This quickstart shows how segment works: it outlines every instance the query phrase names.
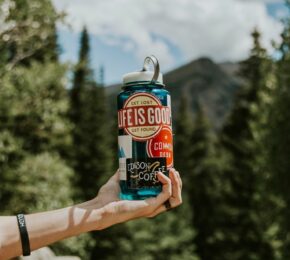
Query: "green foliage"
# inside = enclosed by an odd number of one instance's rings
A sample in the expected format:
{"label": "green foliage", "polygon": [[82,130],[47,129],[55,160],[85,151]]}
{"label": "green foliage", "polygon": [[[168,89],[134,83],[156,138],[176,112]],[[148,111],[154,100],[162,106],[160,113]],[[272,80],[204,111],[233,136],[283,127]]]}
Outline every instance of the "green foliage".
{"label": "green foliage", "polygon": [[[109,139],[109,123],[107,119],[107,114],[106,99],[103,87],[99,86],[94,80],[94,77],[89,64],[89,36],[85,27],[81,35],[80,44],[79,61],[75,68],[73,86],[70,92],[70,118],[73,125],[72,135],[73,139],[71,158],[71,162],[77,175],[75,183],[78,191],[77,195],[79,199],[86,200],[91,199],[97,195],[97,191],[112,173],[111,166],[111,149]],[[109,229],[100,233],[95,233],[92,237],[95,242],[94,248],[91,254],[91,259],[95,259],[94,253],[104,259],[108,259],[112,254],[118,237],[114,237],[114,235]]]}
{"label": "green foliage", "polygon": [[0,167],[1,171],[5,170],[5,166],[6,167],[12,163],[19,161],[22,157],[23,155],[22,146],[22,141],[16,138],[8,131],[1,131],[0,134]]}
{"label": "green foliage", "polygon": [[[10,215],[20,213],[18,212],[29,213],[38,212],[62,208],[73,204],[72,196],[73,194],[73,189],[71,180],[73,176],[73,172],[71,168],[67,166],[65,162],[57,155],[52,155],[46,152],[36,155],[29,155],[14,169],[9,170],[8,173],[9,178],[7,178],[3,191],[13,191],[12,195],[9,202],[9,206],[4,213]],[[67,239],[51,246],[56,253],[74,255],[78,255],[85,258],[87,255],[87,245],[91,245],[89,234],[85,234],[80,237]]]}
{"label": "green foliage", "polygon": [[[67,67],[57,62],[58,50],[56,38],[55,22],[62,16],[55,12],[50,0],[36,1],[24,1],[12,0],[10,1],[1,1],[0,16],[4,25],[0,34],[0,118],[1,122],[0,127],[0,208],[1,214],[13,214],[21,212],[34,212],[55,209],[71,205],[74,191],[71,181],[73,177],[73,171],[61,158],[59,154],[64,154],[68,153],[71,137],[71,125],[67,117],[68,105],[68,94],[65,88]],[[77,238],[73,238],[53,245],[53,249],[59,254],[81,255],[83,259],[87,258],[86,244],[90,244],[88,234]]]}
{"label": "green foliage", "polygon": [[232,111],[222,131],[221,140],[225,154],[227,158],[228,167],[224,172],[225,182],[229,183],[231,190],[226,196],[224,201],[226,208],[224,217],[228,220],[228,227],[225,231],[227,245],[226,250],[228,255],[223,259],[263,259],[267,258],[274,259],[276,252],[274,241],[270,239],[267,228],[269,228],[267,221],[264,216],[267,214],[261,211],[266,209],[271,205],[269,197],[272,196],[260,191],[266,187],[266,175],[256,166],[259,161],[259,146],[256,141],[252,127],[253,122],[257,119],[258,114],[252,111],[253,106],[259,106],[259,92],[263,89],[267,72],[265,69],[268,63],[265,50],[259,44],[260,34],[256,29],[251,36],[253,36],[254,46],[248,59],[241,63],[241,68],[240,73],[246,80],[245,86],[239,93]]}
{"label": "green foliage", "polygon": [[[269,111],[268,118],[269,126],[269,130],[265,135],[263,140],[266,144],[267,152],[266,165],[270,173],[270,180],[274,189],[275,193],[284,204],[282,208],[278,219],[281,226],[279,234],[280,234],[279,238],[283,241],[282,259],[288,259],[290,256],[290,240],[289,236],[290,228],[290,208],[289,178],[290,164],[289,160],[290,146],[290,140],[289,136],[290,128],[290,111],[289,113],[290,105],[290,76],[289,72],[290,68],[290,19],[288,16],[284,21],[284,29],[282,33],[282,41],[278,48],[281,58],[277,63],[275,74],[275,83],[272,92],[273,97]],[[290,2],[286,1],[288,8],[288,13],[290,10]]]}
{"label": "green foliage", "polygon": [[[78,125],[82,118],[83,110],[83,105],[85,102],[85,85],[93,81],[92,73],[89,67],[89,37],[86,28],[84,28],[81,36],[80,43],[81,47],[79,53],[79,61],[75,69],[74,76],[73,85],[72,89],[70,93],[70,100],[71,104],[70,109],[70,115],[71,121]],[[76,143],[78,141],[78,135],[82,135],[75,130],[74,138]]]}
{"label": "green foliage", "polygon": [[191,157],[190,164],[190,169],[188,173],[188,178],[192,184],[189,186],[188,195],[191,202],[191,209],[193,213],[192,223],[195,228],[197,233],[194,240],[197,247],[197,252],[201,259],[220,259],[224,253],[221,247],[221,243],[224,235],[220,225],[222,224],[223,220],[220,215],[220,211],[223,204],[222,189],[226,189],[226,184],[223,182],[217,159],[217,155],[214,149],[214,138],[212,130],[204,112],[201,106],[198,105],[197,112],[194,123],[194,127],[192,132],[190,142],[193,145],[189,151]]}
{"label": "green foliage", "polygon": [[72,192],[70,179],[72,178],[73,172],[57,155],[52,155],[48,153],[43,153],[41,154],[28,156],[21,162],[19,166],[9,171],[10,179],[7,183],[7,188],[14,191],[9,205],[10,208],[9,213],[14,214],[21,212],[30,213],[37,211],[43,211],[49,209],[56,209],[72,204],[71,195]]}
{"label": "green foliage", "polygon": [[106,115],[106,106],[104,89],[96,84],[93,80],[93,76],[89,66],[89,39],[86,29],[84,29],[81,38],[80,59],[75,71],[73,87],[71,91],[71,107],[70,112],[71,120],[74,125],[73,134],[73,148],[74,152],[73,159],[73,165],[78,176],[77,183],[83,199],[90,199],[96,196],[97,191],[111,173],[111,152],[108,137],[108,123]]}
{"label": "green foliage", "polygon": [[[191,115],[187,97],[183,95],[180,99],[180,103],[177,118],[174,124],[175,128],[174,143],[174,167],[179,171],[185,182],[191,181],[188,175],[191,165],[191,155],[189,151],[191,146],[191,141],[190,143],[192,131],[192,115]],[[185,190],[188,187],[185,185]]]}
{"label": "green foliage", "polygon": [[272,159],[270,156],[270,144],[274,138],[271,136],[272,121],[271,116],[274,104],[277,81],[274,73],[276,64],[272,63],[267,57],[263,62],[263,72],[264,76],[263,81],[264,83],[259,90],[257,95],[258,101],[250,106],[253,119],[250,123],[252,133],[255,144],[255,156],[253,166],[254,171],[259,177],[260,181],[256,196],[257,200],[259,201],[258,206],[261,217],[260,218],[261,227],[264,231],[264,240],[268,243],[272,253],[273,259],[284,259],[282,256],[282,247],[285,239],[280,236],[281,230],[281,219],[283,219],[283,209],[286,205],[281,197],[277,192],[280,188],[277,189],[276,174],[276,170],[274,171],[268,165],[272,163]]}
{"label": "green foliage", "polygon": [[[124,229],[127,232],[119,235],[115,245],[115,250],[112,251],[110,256],[102,259],[112,260],[117,258],[121,260],[132,259],[148,260],[161,259],[178,260],[176,259],[193,260],[199,260],[195,253],[195,247],[192,242],[194,235],[193,229],[190,227],[191,213],[188,202],[185,198],[184,204],[180,208],[169,213],[165,213],[152,219],[143,219],[137,220],[123,224]],[[107,243],[109,242],[101,241],[98,243]]]}
{"label": "green foliage", "polygon": [[[194,236],[193,230],[189,227],[190,221],[189,217],[190,215],[190,211],[188,207],[187,208],[183,207],[175,212],[168,214],[164,214],[151,220],[141,220],[130,223],[131,225],[133,237],[131,245],[131,254],[132,258],[145,259],[168,259],[173,260],[177,259],[192,260],[196,260],[198,259],[194,252],[194,245],[192,244],[193,234]],[[142,230],[137,231],[140,226],[143,226]]]}
{"label": "green foliage", "polygon": [[23,157],[25,153],[22,149],[22,142],[18,139],[13,136],[10,132],[6,131],[0,131],[0,201],[1,202],[0,212],[2,212],[8,207],[11,196],[13,193],[13,189],[8,189],[7,185],[8,185],[7,181],[9,177],[8,175],[8,171],[11,167],[15,167],[17,164]]}
{"label": "green foliage", "polygon": [[10,1],[4,1],[0,4],[4,6],[1,10],[0,16],[5,24],[4,30],[0,32],[0,57],[2,58],[0,62],[5,69],[10,70],[19,64],[28,65],[33,60],[41,61],[42,62],[47,59],[54,61],[57,61],[58,49],[56,39],[56,32],[55,23],[62,15],[57,14],[54,9],[50,0],[44,0],[40,1],[36,0],[12,0]]}
{"label": "green foliage", "polygon": [[[230,102],[228,96],[234,92],[237,84],[208,59],[203,59],[168,74],[169,87],[175,100],[180,93],[176,85],[186,85],[186,96],[182,96],[175,126],[174,147],[175,167],[180,171],[184,184],[184,204],[178,209],[151,219],[143,219],[115,226],[106,230],[69,239],[52,246],[56,254],[79,255],[84,259],[172,259],[214,259],[246,260],[267,259],[289,259],[290,205],[289,181],[290,127],[290,20],[285,18],[281,44],[277,47],[282,57],[274,65],[260,43],[260,33],[256,30],[252,33],[254,43],[249,58],[240,64],[240,74],[245,85],[238,94],[231,112],[220,134],[220,142],[217,144],[206,114],[200,106],[193,107],[198,99],[202,99],[208,107],[215,106],[215,112],[209,114],[209,119],[215,117],[216,127],[220,125]],[[56,23],[63,15],[56,13],[50,0],[0,0],[0,123],[0,214],[11,214],[49,210],[71,205],[74,199],[79,200],[91,199],[112,172],[112,138],[117,141],[116,134],[111,134],[107,111],[106,98],[103,86],[103,69],[100,70],[100,83],[96,83],[89,62],[89,35],[85,27],[81,35],[79,61],[74,70],[73,85],[71,90],[66,89],[67,81],[67,68],[58,62]],[[210,92],[211,84],[218,88],[220,95]],[[195,122],[191,114],[191,110],[195,112]],[[189,94],[194,95],[187,100]]]}
{"label": "green foliage", "polygon": [[70,142],[69,132],[70,126],[66,116],[68,105],[67,94],[64,86],[65,80],[64,76],[66,70],[65,66],[54,63],[48,63],[40,64],[34,61],[29,68],[23,67],[18,67],[11,71],[7,72],[1,80],[0,105],[0,114],[1,122],[0,129],[6,129],[10,131],[17,137],[22,138],[24,148],[35,153],[46,150],[60,150]]}
{"label": "green foliage", "polygon": [[72,237],[56,243],[50,246],[55,254],[61,256],[65,255],[68,256],[72,255],[73,256],[78,256],[83,260],[85,260],[89,259],[89,255],[95,243],[95,242],[91,237],[89,233],[84,233],[76,237]]}

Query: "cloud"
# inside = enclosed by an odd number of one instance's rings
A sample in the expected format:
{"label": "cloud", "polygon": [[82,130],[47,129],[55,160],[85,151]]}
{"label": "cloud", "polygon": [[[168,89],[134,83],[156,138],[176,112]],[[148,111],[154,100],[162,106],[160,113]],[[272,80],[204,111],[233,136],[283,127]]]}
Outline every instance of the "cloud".
{"label": "cloud", "polygon": [[68,14],[68,21],[74,30],[80,31],[85,23],[89,31],[108,44],[119,46],[126,51],[133,52],[138,58],[143,59],[145,55],[153,53],[157,55],[161,62],[171,67],[174,63],[174,56],[172,52],[172,45],[183,55],[183,60],[187,61],[202,56],[208,56],[218,61],[230,60],[234,61],[246,57],[251,46],[250,34],[254,27],[258,27],[262,33],[264,46],[271,50],[271,40],[278,40],[282,27],[278,21],[268,15],[265,2],[275,2],[280,0],[208,0],[204,1],[196,0],[158,0],[152,1],[142,0],[53,0],[58,10],[66,10]]}
{"label": "cloud", "polygon": [[240,1],[244,2],[243,1],[245,2],[250,1],[262,2],[267,3],[284,3],[284,0],[237,0]]}

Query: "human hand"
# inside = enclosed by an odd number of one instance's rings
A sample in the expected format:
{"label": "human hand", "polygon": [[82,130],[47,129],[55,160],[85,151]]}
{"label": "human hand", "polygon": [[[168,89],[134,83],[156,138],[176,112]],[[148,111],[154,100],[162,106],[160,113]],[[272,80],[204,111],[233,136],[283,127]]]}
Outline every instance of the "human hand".
{"label": "human hand", "polygon": [[171,169],[169,173],[169,178],[160,172],[158,174],[158,178],[162,185],[162,192],[157,197],[144,200],[120,200],[119,195],[120,191],[119,180],[119,171],[116,172],[100,190],[95,200],[96,204],[101,206],[104,210],[105,215],[102,222],[103,222],[102,229],[115,224],[142,217],[153,217],[167,210],[164,204],[168,199],[172,209],[178,206],[182,203],[181,191],[182,187],[182,182],[179,173],[175,169]]}

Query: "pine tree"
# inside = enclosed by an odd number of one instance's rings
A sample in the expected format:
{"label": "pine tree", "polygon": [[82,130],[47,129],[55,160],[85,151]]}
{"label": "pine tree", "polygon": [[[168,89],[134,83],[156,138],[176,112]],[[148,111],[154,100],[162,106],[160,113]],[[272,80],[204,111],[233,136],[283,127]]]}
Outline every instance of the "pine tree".
{"label": "pine tree", "polygon": [[78,157],[80,161],[82,172],[80,178],[80,186],[83,190],[85,199],[89,199],[95,196],[98,190],[105,182],[112,173],[111,163],[112,157],[108,137],[108,120],[106,114],[107,110],[106,108],[104,88],[101,87],[93,83],[91,83],[90,87],[86,90],[85,99],[86,104],[82,106],[84,108],[81,122],[79,126],[82,134],[81,141],[79,148],[80,149]]}
{"label": "pine tree", "polygon": [[214,149],[214,139],[213,133],[202,107],[198,103],[195,117],[194,126],[191,135],[190,141],[191,147],[188,151],[190,155],[190,169],[188,173],[188,195],[191,207],[193,217],[192,220],[192,224],[196,231],[196,235],[194,239],[197,248],[196,252],[201,259],[221,259],[222,255],[219,246],[219,239],[218,220],[219,222],[218,210],[221,204],[221,182],[220,169]]}
{"label": "pine tree", "polygon": [[[189,107],[188,100],[186,96],[181,96],[179,103],[179,109],[178,113],[177,118],[174,125],[175,129],[174,138],[174,166],[180,173],[184,181],[185,182],[189,181],[187,176],[190,169],[191,156],[189,152],[190,145],[190,141],[192,130],[192,116]],[[186,184],[184,189],[187,189]]]}
{"label": "pine tree", "polygon": [[[104,88],[95,82],[91,68],[90,70],[89,57],[90,50],[89,43],[89,36],[85,27],[81,35],[80,45],[79,60],[74,75],[73,87],[70,94],[71,100],[71,106],[70,117],[74,127],[73,131],[72,164],[77,175],[76,181],[76,185],[79,191],[78,199],[86,200],[91,199],[96,196],[99,189],[112,173],[112,162],[111,149],[109,137],[109,121],[107,115],[107,108]],[[102,256],[102,259],[108,259],[112,255],[118,238],[113,235],[118,232],[119,228],[115,228],[96,233],[92,236],[95,243],[94,247],[88,249],[91,253],[91,259],[95,259]]]}
{"label": "pine tree", "polygon": [[108,140],[108,130],[106,112],[105,94],[103,88],[97,85],[94,81],[92,72],[89,66],[89,36],[85,27],[81,36],[81,44],[79,56],[79,61],[76,68],[73,87],[71,91],[71,109],[70,113],[72,122],[74,123],[73,140],[74,153],[73,158],[74,167],[78,175],[77,183],[82,195],[83,199],[89,199],[93,198],[104,181],[111,173],[111,158]]}
{"label": "pine tree", "polygon": [[99,82],[100,86],[105,86],[105,69],[104,65],[102,65],[99,70]]}
{"label": "pine tree", "polygon": [[256,119],[252,111],[252,106],[259,103],[258,93],[265,83],[264,65],[266,58],[266,51],[260,46],[260,34],[256,29],[252,34],[254,45],[251,51],[250,57],[245,61],[241,63],[240,75],[245,78],[245,85],[237,95],[233,109],[227,120],[223,128],[221,136],[221,142],[226,156],[228,165],[224,172],[225,183],[228,183],[231,189],[225,195],[225,204],[228,208],[224,213],[227,220],[227,225],[224,229],[226,240],[226,245],[224,249],[226,252],[224,259],[273,259],[273,252],[271,246],[265,237],[264,223],[262,218],[263,214],[259,209],[262,199],[259,194],[261,185],[263,178],[255,169],[257,148],[251,127],[251,123]]}
{"label": "pine tree", "polygon": [[[284,29],[281,35],[282,41],[277,50],[280,54],[280,58],[277,63],[275,72],[276,80],[276,86],[273,92],[274,99],[270,109],[269,122],[269,131],[264,140],[267,145],[268,150],[267,165],[270,171],[272,177],[271,180],[276,192],[284,202],[284,206],[281,215],[281,228],[280,237],[283,242],[283,255],[282,259],[286,259],[290,258],[290,239],[289,235],[290,229],[290,199],[289,184],[290,180],[289,176],[290,166],[289,156],[290,150],[290,139],[289,135],[290,129],[290,83],[290,19],[288,16],[284,21]],[[289,11],[290,11],[290,1],[285,1]]]}
{"label": "pine tree", "polygon": [[[82,117],[82,112],[83,108],[82,106],[85,102],[85,96],[84,98],[85,88],[85,84],[92,81],[92,74],[89,68],[89,38],[88,33],[86,28],[84,28],[81,36],[80,43],[81,46],[79,54],[79,61],[77,65],[76,64],[76,69],[74,73],[74,77],[73,86],[70,95],[71,104],[70,111],[70,115],[71,121],[77,125],[81,121]],[[78,133],[77,129],[75,129],[74,138],[74,142],[76,145],[80,144],[78,135],[81,135],[81,133]]]}

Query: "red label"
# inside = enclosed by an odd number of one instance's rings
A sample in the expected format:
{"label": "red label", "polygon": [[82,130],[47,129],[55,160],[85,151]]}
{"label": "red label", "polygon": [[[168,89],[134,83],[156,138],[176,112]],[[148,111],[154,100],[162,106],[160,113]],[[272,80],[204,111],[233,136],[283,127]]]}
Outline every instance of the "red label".
{"label": "red label", "polygon": [[171,126],[171,111],[170,107],[163,106],[158,98],[151,94],[147,93],[138,93],[129,97],[126,101],[124,105],[123,109],[118,111],[118,125],[120,129],[124,129],[127,134],[131,135],[134,140],[140,141],[144,141],[154,137],[158,134],[161,129],[163,125]]}
{"label": "red label", "polygon": [[148,141],[146,146],[147,152],[148,155],[153,158],[156,157],[165,157],[166,159],[166,163],[168,168],[173,167],[173,141],[172,132],[171,128],[167,126],[163,126],[162,128],[156,136]]}

